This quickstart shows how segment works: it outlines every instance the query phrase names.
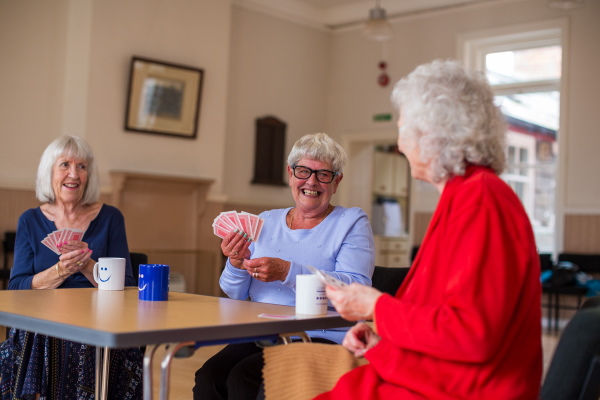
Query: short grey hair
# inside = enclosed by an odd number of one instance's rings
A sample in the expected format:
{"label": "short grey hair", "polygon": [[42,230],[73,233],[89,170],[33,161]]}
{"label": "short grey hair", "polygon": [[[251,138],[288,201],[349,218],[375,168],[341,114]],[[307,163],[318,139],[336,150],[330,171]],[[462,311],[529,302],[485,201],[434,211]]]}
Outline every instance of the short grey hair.
{"label": "short grey hair", "polygon": [[91,204],[98,200],[100,193],[100,188],[98,172],[96,167],[93,153],[91,148],[85,140],[76,136],[63,136],[51,142],[42,154],[38,168],[36,183],[36,196],[38,200],[44,203],[52,203],[57,199],[52,184],[53,167],[58,158],[62,156],[82,160],[86,162],[87,166],[88,178],[82,200],[83,204]]}
{"label": "short grey hair", "polygon": [[425,161],[432,160],[433,178],[437,183],[444,178],[464,174],[467,163],[488,166],[498,174],[502,173],[506,166],[505,144],[506,140],[506,122],[499,108],[495,105],[493,92],[485,76],[481,73],[467,70],[458,61],[448,61],[437,60],[418,67],[411,73],[396,84],[392,94],[392,101],[402,114],[403,122],[400,140],[408,145],[418,145],[421,158]]}
{"label": "short grey hair", "polygon": [[347,161],[347,155],[342,147],[325,133],[306,134],[296,141],[288,157],[287,161],[289,166],[293,165],[305,158],[330,164],[334,172],[343,173],[343,169]]}

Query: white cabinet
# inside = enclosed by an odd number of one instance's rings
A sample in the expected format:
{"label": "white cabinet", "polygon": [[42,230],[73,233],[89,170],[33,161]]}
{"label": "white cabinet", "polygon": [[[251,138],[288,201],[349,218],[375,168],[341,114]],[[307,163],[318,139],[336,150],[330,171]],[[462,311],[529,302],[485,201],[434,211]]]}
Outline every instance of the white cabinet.
{"label": "white cabinet", "polygon": [[371,221],[374,233],[389,236],[399,236],[408,234],[409,228],[409,166],[406,157],[393,150],[396,146],[378,146],[373,153],[373,167],[371,192],[372,200]]}
{"label": "white cabinet", "polygon": [[375,265],[389,267],[410,267],[410,247],[408,237],[388,237],[376,235],[375,237],[376,259]]}
{"label": "white cabinet", "polygon": [[374,158],[373,194],[377,195],[397,197],[408,197],[408,172],[409,170],[408,163],[405,157],[393,152],[374,151]]}
{"label": "white cabinet", "polygon": [[[373,152],[373,180],[372,189],[373,207],[371,215],[373,228],[375,234],[376,265],[388,267],[410,267],[410,244],[408,235],[409,221],[409,184],[410,180],[409,165],[406,157],[393,151],[393,146],[381,146]],[[399,225],[401,229],[397,231],[391,228]],[[400,221],[390,221],[389,218],[398,218]],[[390,206],[386,207],[387,202],[391,202]],[[383,236],[387,234],[397,236]]]}

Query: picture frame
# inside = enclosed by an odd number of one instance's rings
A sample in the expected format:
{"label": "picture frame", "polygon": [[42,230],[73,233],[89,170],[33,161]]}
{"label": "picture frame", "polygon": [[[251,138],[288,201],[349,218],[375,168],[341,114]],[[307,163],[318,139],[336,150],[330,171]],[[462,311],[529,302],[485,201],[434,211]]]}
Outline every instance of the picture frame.
{"label": "picture frame", "polygon": [[149,133],[195,139],[197,135],[204,72],[203,69],[160,61],[134,56],[131,61],[128,93],[126,109],[125,130],[129,131]]}

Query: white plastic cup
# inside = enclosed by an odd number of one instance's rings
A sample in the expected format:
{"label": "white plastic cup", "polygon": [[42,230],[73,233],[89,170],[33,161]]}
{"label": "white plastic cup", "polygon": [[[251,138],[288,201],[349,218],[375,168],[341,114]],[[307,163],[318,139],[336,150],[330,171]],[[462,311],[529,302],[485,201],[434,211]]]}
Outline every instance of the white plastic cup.
{"label": "white plastic cup", "polygon": [[124,285],[126,261],[125,258],[101,257],[94,266],[93,271],[93,276],[98,285],[98,289],[103,290],[124,290]]}
{"label": "white plastic cup", "polygon": [[326,315],[328,302],[326,294],[325,285],[317,275],[311,274],[305,275],[297,275],[296,280],[296,315]]}

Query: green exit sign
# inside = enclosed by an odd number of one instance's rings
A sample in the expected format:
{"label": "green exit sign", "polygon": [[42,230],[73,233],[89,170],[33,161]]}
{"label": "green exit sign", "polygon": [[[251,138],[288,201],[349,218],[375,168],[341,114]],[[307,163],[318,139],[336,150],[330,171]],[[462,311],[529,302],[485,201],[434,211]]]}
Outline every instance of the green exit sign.
{"label": "green exit sign", "polygon": [[375,114],[373,117],[373,121],[376,122],[387,122],[392,120],[392,114],[390,113],[382,113],[380,114]]}

